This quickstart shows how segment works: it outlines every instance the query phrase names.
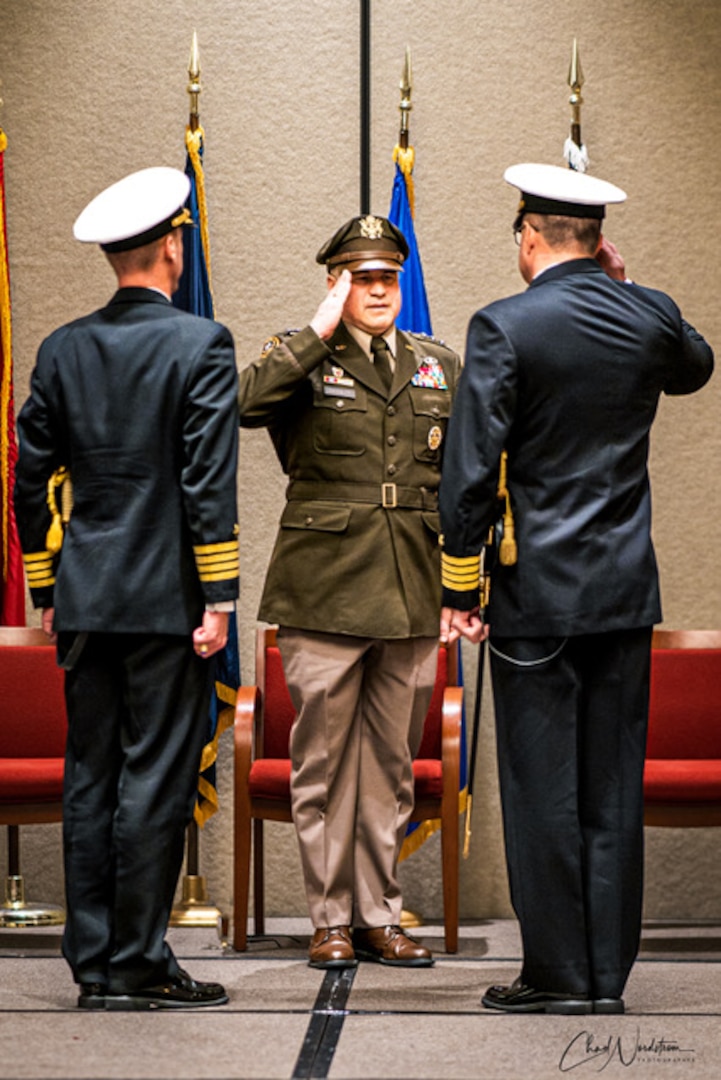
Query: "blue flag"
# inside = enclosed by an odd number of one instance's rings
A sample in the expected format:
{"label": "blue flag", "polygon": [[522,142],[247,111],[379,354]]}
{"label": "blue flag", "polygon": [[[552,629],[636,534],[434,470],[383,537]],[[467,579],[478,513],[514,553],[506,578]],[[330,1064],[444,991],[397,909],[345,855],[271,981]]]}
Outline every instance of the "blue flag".
{"label": "blue flag", "polygon": [[[186,144],[187,152],[185,170],[191,184],[188,205],[194,224],[184,226],[183,237],[184,270],[172,303],[178,308],[203,317],[214,318],[214,306],[211,284],[208,221],[203,169],[204,134],[201,126],[194,131],[186,128]],[[210,704],[207,740],[203,750],[198,783],[198,795],[194,815],[196,823],[202,827],[218,808],[218,798],[216,786],[216,766],[219,736],[233,725],[237,690],[240,684],[240,672],[236,618],[234,611],[229,618],[228,640],[224,650],[216,656],[215,690]]]}
{"label": "blue flag", "polygon": [[402,232],[409,246],[409,254],[405,262],[403,271],[400,275],[402,306],[396,325],[402,330],[428,334],[432,334],[430,313],[426,293],[421,262],[416,240],[409,190],[405,175],[398,163],[396,165],[391,203],[388,219]]}
{"label": "blue flag", "polygon": [[[402,307],[396,323],[399,329],[417,333],[432,334],[431,321],[420,256],[416,240],[414,224],[414,197],[412,171],[414,155],[412,147],[402,150],[397,146],[394,154],[396,165],[390,210],[388,216],[389,221],[401,230],[409,246],[409,253],[400,276]],[[409,823],[400,854],[400,861],[407,857],[420,847],[439,826],[431,821]],[[459,806],[459,814],[464,812],[466,806],[467,786],[467,749],[465,707],[462,716]],[[458,684],[463,687],[462,663],[459,649],[458,664]]]}

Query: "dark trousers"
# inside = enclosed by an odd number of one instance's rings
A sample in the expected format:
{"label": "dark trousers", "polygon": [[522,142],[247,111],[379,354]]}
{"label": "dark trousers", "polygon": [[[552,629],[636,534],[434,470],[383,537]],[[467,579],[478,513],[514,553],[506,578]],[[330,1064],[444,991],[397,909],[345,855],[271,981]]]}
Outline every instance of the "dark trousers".
{"label": "dark trousers", "polygon": [[[66,697],[69,723],[65,771],[63,826],[67,911],[63,950],[77,982],[105,982],[112,992],[125,992],[168,981],[179,969],[164,936],[183,859],[185,831],[193,812],[201,752],[206,736],[212,667],[194,655],[191,637],[120,634],[91,634],[74,666],[66,674]],[[61,659],[69,643],[62,634],[57,647]]]}
{"label": "dark trousers", "polygon": [[524,956],[521,980],[536,989],[587,994],[593,998],[620,997],[638,951],[641,923],[643,879],[643,774],[648,712],[651,627],[633,630],[556,639],[493,639],[491,656],[505,840],[512,902],[521,927]]}

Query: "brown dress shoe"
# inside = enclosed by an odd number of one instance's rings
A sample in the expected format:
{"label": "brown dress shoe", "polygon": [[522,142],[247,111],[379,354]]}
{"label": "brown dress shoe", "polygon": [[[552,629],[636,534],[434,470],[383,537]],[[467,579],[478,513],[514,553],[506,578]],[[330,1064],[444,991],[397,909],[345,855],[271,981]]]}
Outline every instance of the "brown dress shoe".
{"label": "brown dress shoe", "polygon": [[362,959],[369,960],[389,965],[422,967],[431,966],[434,962],[431,953],[414,938],[402,931],[400,927],[390,925],[377,928],[363,928],[354,930],[353,939],[357,955]]}
{"label": "brown dress shoe", "polygon": [[334,968],[355,967],[357,963],[350,935],[350,928],[345,925],[335,927],[322,927],[315,930],[309,949],[309,966],[317,968]]}

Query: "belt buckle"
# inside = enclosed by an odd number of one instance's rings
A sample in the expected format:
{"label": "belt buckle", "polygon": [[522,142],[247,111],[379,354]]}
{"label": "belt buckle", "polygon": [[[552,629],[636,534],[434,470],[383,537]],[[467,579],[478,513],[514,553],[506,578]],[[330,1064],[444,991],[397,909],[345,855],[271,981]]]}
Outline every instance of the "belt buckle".
{"label": "belt buckle", "polygon": [[382,486],[382,504],[383,508],[397,508],[397,487],[395,483],[384,483]]}

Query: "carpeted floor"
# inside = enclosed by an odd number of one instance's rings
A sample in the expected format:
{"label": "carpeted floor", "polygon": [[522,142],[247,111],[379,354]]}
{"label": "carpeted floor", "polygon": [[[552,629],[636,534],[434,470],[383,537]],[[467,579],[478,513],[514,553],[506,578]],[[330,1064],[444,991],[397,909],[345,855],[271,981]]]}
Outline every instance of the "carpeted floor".
{"label": "carpeted floor", "polygon": [[491,983],[512,981],[519,969],[520,945],[516,923],[508,919],[463,925],[459,952],[452,957],[443,953],[442,926],[424,926],[415,932],[436,952],[437,962],[431,969],[393,969],[365,962],[352,972],[326,973],[307,967],[308,924],[303,920],[267,920],[268,936],[251,940],[246,954],[234,953],[212,928],[170,929],[169,940],[184,966],[197,978],[222,981],[231,996],[227,1007],[177,1012],[125,1013],[88,1012],[76,1008],[76,991],[59,951],[60,928],[0,930],[0,1076],[5,1080],[239,1080],[287,1080],[300,1077],[336,1080],[548,1080],[564,1076],[680,1080],[716,1080],[721,1074],[721,924],[658,923],[645,925],[641,953],[626,990],[627,1015],[578,1017],[510,1016],[481,1008],[480,993]]}

